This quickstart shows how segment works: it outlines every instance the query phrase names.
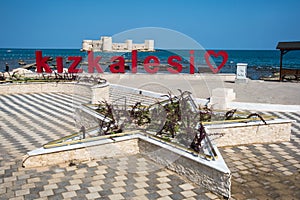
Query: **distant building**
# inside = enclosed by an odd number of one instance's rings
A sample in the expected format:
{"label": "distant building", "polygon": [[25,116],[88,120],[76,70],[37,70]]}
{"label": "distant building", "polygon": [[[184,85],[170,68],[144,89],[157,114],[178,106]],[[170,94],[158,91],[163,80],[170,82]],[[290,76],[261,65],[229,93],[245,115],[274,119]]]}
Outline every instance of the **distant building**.
{"label": "distant building", "polygon": [[105,36],[101,36],[100,40],[83,40],[82,45],[82,49],[83,51],[108,52],[129,52],[133,50],[144,51],[154,51],[154,40],[145,40],[145,42],[140,44],[133,43],[133,41],[131,40],[126,40],[125,43],[113,43],[112,41],[112,37]]}

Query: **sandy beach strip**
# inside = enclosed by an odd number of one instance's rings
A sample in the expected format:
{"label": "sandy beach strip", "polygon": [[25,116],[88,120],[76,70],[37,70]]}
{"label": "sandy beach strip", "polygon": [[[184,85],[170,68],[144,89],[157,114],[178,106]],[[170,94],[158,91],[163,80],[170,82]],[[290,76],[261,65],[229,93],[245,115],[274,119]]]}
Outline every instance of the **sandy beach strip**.
{"label": "sandy beach strip", "polygon": [[300,84],[292,82],[279,82],[256,80],[248,80],[247,83],[235,83],[235,74],[203,74],[133,74],[101,74],[100,76],[109,82],[115,84],[153,91],[156,92],[165,92],[170,91],[177,95],[179,88],[183,91],[187,90],[192,92],[193,96],[201,99],[209,98],[213,89],[218,88],[232,88],[236,94],[236,102],[258,103],[292,105],[300,105]]}

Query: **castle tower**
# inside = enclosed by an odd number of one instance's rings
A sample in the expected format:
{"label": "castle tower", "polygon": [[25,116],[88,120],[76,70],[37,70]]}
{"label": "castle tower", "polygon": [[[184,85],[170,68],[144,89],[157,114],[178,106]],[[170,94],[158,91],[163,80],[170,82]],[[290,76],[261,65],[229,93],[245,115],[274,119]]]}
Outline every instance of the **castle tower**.
{"label": "castle tower", "polygon": [[129,51],[132,51],[133,43],[133,41],[131,40],[126,40],[127,48]]}
{"label": "castle tower", "polygon": [[92,40],[83,40],[82,45],[82,50],[87,51],[91,50],[93,48],[92,45]]}
{"label": "castle tower", "polygon": [[145,49],[149,50],[150,51],[154,51],[154,40],[145,40]]}
{"label": "castle tower", "polygon": [[101,37],[102,45],[102,51],[112,51],[112,37],[104,36]]}

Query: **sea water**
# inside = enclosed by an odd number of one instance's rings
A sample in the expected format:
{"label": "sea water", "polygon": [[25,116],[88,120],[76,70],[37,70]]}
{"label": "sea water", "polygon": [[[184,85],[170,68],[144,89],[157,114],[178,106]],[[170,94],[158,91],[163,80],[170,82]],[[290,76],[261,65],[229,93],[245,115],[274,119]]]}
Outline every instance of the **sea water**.
{"label": "sea water", "polygon": [[[279,72],[280,60],[280,51],[276,50],[225,50],[228,55],[228,59],[224,66],[219,73],[236,73],[236,63],[248,63],[247,76],[251,79],[256,80],[265,77],[272,76],[274,73]],[[14,49],[2,48],[0,51],[0,71],[5,71],[5,65],[8,64],[10,70],[20,67],[23,63],[30,64],[36,62],[35,53],[36,49]],[[157,56],[162,64],[166,64],[167,60],[170,55],[178,55],[182,57],[182,61],[181,62],[184,67],[182,73],[189,73],[188,69],[190,57],[190,50],[159,50],[155,52],[138,52],[138,62],[142,63],[144,58],[150,55]],[[78,49],[41,49],[43,53],[43,56],[48,56],[53,58],[53,64],[55,67],[55,58],[60,55],[66,61],[68,56],[79,56],[83,57],[83,62],[87,62],[87,52],[83,52]],[[284,55],[283,64],[284,68],[296,69],[300,69],[300,51],[291,51]],[[195,62],[195,72],[197,73],[199,68],[205,68],[209,69],[204,56],[205,52],[196,50],[194,54]],[[95,56],[99,55],[103,57],[102,61],[104,60],[108,61],[112,56],[121,55],[125,57],[125,59],[130,60],[130,53],[117,53],[95,53]],[[211,56],[211,58],[214,62],[213,66],[215,67],[221,64],[223,60],[222,56],[216,57]],[[66,69],[70,63],[65,61],[64,66]],[[218,50],[214,51],[218,53]]]}

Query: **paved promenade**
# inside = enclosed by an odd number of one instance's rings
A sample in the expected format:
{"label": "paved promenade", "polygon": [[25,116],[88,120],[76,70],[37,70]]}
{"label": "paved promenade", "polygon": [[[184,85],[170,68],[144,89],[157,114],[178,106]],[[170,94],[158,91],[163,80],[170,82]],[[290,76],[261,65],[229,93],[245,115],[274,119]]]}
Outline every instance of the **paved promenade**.
{"label": "paved promenade", "polygon": [[187,74],[171,75],[158,74],[154,75],[136,74],[137,75],[119,74],[105,74],[101,76],[109,81],[109,82],[131,87],[142,88],[157,92],[162,92],[171,91],[176,94],[178,92],[178,88],[192,92],[193,96],[196,97],[205,99],[211,96],[213,88],[232,88],[236,94],[236,102],[259,103],[282,104],[289,105],[300,105],[300,83],[284,82],[278,82],[254,80],[250,80],[246,83],[235,83],[235,74],[220,74],[216,75],[210,74],[199,74],[191,75]]}
{"label": "paved promenade", "polygon": [[[161,167],[140,155],[126,157],[110,158],[72,165],[61,165],[27,169],[22,168],[21,163],[22,157],[26,152],[40,147],[47,142],[70,134],[78,130],[74,123],[73,116],[73,105],[87,102],[86,97],[56,93],[41,93],[39,94],[26,94],[4,95],[0,96],[0,199],[142,199],[221,199],[221,198],[198,186],[191,183],[173,172]],[[290,142],[274,144],[258,144],[246,146],[219,148],[232,173],[232,199],[300,199],[300,112],[267,112],[266,114],[276,115],[285,119],[297,120],[292,126],[292,133]],[[299,87],[298,83],[277,83],[281,89],[273,93],[284,92],[296,96],[289,96],[283,103],[283,99],[270,99],[271,103],[282,103],[297,105],[300,100],[295,93],[295,86]],[[268,98],[267,94],[262,94],[261,100],[250,97],[248,102],[262,102]],[[238,99],[242,101],[245,96],[238,93]],[[139,86],[149,89],[149,85],[135,84]],[[267,83],[266,87],[276,87],[271,83]],[[289,88],[285,92],[283,85]],[[129,87],[134,83],[127,82]],[[255,87],[244,85],[240,87]],[[159,85],[158,90],[164,88]],[[234,84],[229,82],[223,84]]]}
{"label": "paved promenade", "polygon": [[47,142],[57,139],[70,134],[78,130],[73,121],[73,104],[79,104],[88,100],[78,96],[72,96],[64,94],[27,94],[5,95],[0,97],[0,133],[1,144],[0,147],[0,199],[95,199],[171,199],[215,199],[219,197],[202,188],[189,182],[175,173],[162,167],[140,155],[136,155],[128,157],[110,158],[85,163],[81,163],[74,166],[64,165],[26,169],[22,168],[21,163],[22,157],[26,152],[40,147]]}

